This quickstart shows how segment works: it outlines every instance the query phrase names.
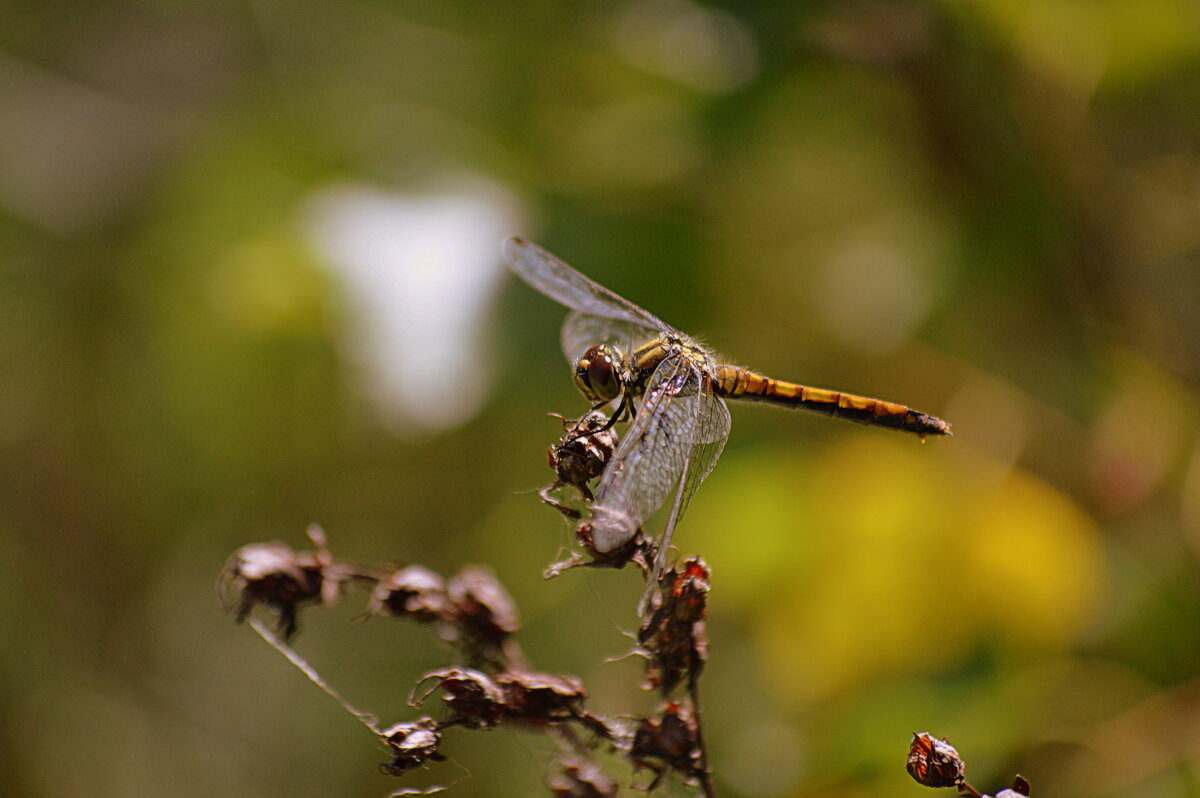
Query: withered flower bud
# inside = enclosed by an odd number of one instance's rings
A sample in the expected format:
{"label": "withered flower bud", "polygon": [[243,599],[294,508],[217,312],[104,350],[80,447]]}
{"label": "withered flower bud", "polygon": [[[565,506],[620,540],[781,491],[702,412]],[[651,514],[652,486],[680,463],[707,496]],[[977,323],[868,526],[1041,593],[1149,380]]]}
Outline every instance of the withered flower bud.
{"label": "withered flower bud", "polygon": [[421,622],[427,622],[449,618],[453,610],[442,576],[420,565],[410,565],[392,571],[387,577],[379,581],[375,587],[368,608],[368,612],[396,617],[408,617]]}
{"label": "withered flower bud", "polygon": [[279,632],[286,639],[292,637],[297,630],[296,613],[299,605],[306,602],[331,604],[340,596],[340,580],[327,572],[330,568],[330,559],[323,553],[297,552],[280,541],[243,546],[231,555],[217,583],[218,596],[223,607],[234,612],[239,623],[245,620],[256,604],[263,604],[277,615]]}
{"label": "withered flower bud", "polygon": [[1029,798],[1031,786],[1024,777],[1018,774],[1014,779],[1012,788],[997,793],[996,798]]}
{"label": "withered flower bud", "polygon": [[497,674],[494,679],[506,697],[506,717],[534,723],[563,720],[574,717],[581,711],[586,698],[586,691],[582,682],[575,676],[510,671]]}
{"label": "withered flower bud", "polygon": [[490,570],[480,566],[467,566],[448,580],[447,593],[454,607],[453,620],[439,624],[439,633],[446,639],[456,642],[463,650],[468,664],[499,669],[509,666],[506,644],[510,636],[520,628],[520,620],[515,602]]}
{"label": "withered flower bud", "polygon": [[447,668],[425,674],[418,682],[418,687],[430,679],[436,680],[436,684],[421,696],[410,701],[414,706],[418,706],[438,689],[444,690],[443,701],[452,713],[446,723],[472,728],[491,728],[499,722],[505,710],[505,695],[492,679],[480,671],[463,668]]}
{"label": "withered flower bud", "polygon": [[575,421],[563,418],[564,432],[558,444],[550,446],[548,452],[548,462],[555,471],[558,484],[576,486],[586,501],[592,500],[586,483],[600,475],[615,451],[618,443],[618,437],[607,416],[599,411],[591,411]]}
{"label": "withered flower bud", "polygon": [[965,774],[965,766],[957,751],[946,741],[923,732],[915,734],[911,743],[906,769],[916,782],[929,787],[946,787],[957,786],[963,781]]}
{"label": "withered flower bud", "polygon": [[706,662],[708,646],[705,625],[709,570],[702,559],[696,557],[688,560],[680,566],[666,571],[662,576],[638,635],[639,648],[647,655],[646,687],[656,687],[667,696],[684,680],[693,685],[698,680]]}
{"label": "withered flower bud", "polygon": [[429,761],[444,761],[445,757],[437,752],[442,736],[435,720],[427,717],[414,722],[398,723],[383,732],[383,739],[393,751],[393,758],[391,762],[380,765],[380,772],[398,776]]}
{"label": "withered flower bud", "polygon": [[594,763],[567,758],[560,762],[561,771],[550,776],[547,783],[552,793],[559,798],[616,798],[618,791],[616,783],[610,778]]}
{"label": "withered flower bud", "polygon": [[657,775],[648,787],[648,791],[654,789],[668,769],[673,769],[685,779],[694,782],[703,777],[699,730],[695,720],[689,711],[678,702],[669,702],[664,705],[659,718],[643,718],[638,722],[629,754],[636,767],[647,767]]}

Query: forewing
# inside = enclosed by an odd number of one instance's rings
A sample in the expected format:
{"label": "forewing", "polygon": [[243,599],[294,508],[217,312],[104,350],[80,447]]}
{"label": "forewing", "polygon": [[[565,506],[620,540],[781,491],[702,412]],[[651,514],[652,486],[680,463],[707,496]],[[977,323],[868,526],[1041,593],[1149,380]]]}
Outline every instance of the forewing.
{"label": "forewing", "polygon": [[605,469],[595,493],[593,515],[628,519],[625,532],[630,535],[672,495],[695,444],[702,401],[700,372],[685,357],[677,356],[663,360],[652,376],[637,416],[625,432],[614,456]]}
{"label": "forewing", "polygon": [[573,310],[565,319],[561,332],[561,342],[563,351],[569,363],[574,366],[586,350],[597,344],[608,344],[617,346],[622,352],[631,352],[636,346],[654,337],[658,333],[642,325],[635,325],[613,319],[596,316]]}
{"label": "forewing", "polygon": [[597,283],[538,246],[514,236],[506,241],[503,248],[505,259],[510,269],[533,288],[571,309],[595,316],[611,319],[654,331],[671,331],[670,327],[652,314]]}
{"label": "forewing", "polygon": [[687,473],[685,486],[680,496],[681,506],[678,514],[681,515],[700,485],[712,470],[723,449],[728,438],[731,424],[729,411],[724,401],[712,392],[711,387],[706,384],[698,400],[698,414],[695,431],[696,441],[689,458],[690,466]]}
{"label": "forewing", "polygon": [[639,615],[644,617],[669,556],[674,530],[700,485],[711,471],[724,448],[730,428],[730,417],[726,406],[722,399],[713,393],[711,384],[707,376],[702,376],[700,382],[701,391],[696,400],[696,423],[693,431],[694,441],[679,477],[680,481],[674,494],[675,500],[658,542],[658,550],[652,573],[638,608]]}

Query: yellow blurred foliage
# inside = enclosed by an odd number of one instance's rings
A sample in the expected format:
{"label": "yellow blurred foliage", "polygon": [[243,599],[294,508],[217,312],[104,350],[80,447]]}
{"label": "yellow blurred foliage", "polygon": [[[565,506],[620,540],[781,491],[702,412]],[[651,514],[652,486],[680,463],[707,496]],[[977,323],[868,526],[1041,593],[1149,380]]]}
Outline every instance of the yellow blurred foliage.
{"label": "yellow blurred foliage", "polygon": [[754,613],[761,666],[780,696],[803,702],[838,694],[879,676],[936,670],[964,660],[981,644],[1016,650],[1066,647],[1087,622],[1105,591],[1106,567],[1098,529],[1082,509],[1052,486],[1019,469],[997,478],[995,469],[954,467],[934,446],[919,446],[906,439],[868,433],[839,440],[817,458],[766,452],[727,463],[687,522],[687,547],[706,551],[723,602],[735,601]]}
{"label": "yellow blurred foliage", "polygon": [[964,508],[961,544],[963,554],[962,575],[971,577],[961,584],[964,599],[971,603],[972,622],[979,634],[1011,649],[1067,647],[1092,614],[1103,594],[1106,581],[1106,566],[1098,528],[1082,509],[1068,497],[1034,475],[1018,470],[994,489],[975,493]]}
{"label": "yellow blurred foliage", "polygon": [[1102,69],[1105,81],[1127,85],[1152,79],[1181,62],[1200,56],[1200,21],[1195,3],[1188,0],[987,0],[969,6],[997,32],[1012,39],[1011,45],[1021,58],[1037,72],[1055,76],[1065,85],[1089,89],[1094,85],[1096,68]]}

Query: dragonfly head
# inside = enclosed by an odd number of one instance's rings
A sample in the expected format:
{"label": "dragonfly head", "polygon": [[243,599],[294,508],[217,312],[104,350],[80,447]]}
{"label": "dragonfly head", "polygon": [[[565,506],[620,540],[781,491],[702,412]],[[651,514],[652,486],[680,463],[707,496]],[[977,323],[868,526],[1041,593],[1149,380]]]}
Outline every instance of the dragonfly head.
{"label": "dragonfly head", "polygon": [[620,395],[624,387],[621,372],[622,354],[614,347],[606,343],[590,347],[578,361],[574,370],[574,379],[577,387],[589,401],[597,403],[611,401]]}

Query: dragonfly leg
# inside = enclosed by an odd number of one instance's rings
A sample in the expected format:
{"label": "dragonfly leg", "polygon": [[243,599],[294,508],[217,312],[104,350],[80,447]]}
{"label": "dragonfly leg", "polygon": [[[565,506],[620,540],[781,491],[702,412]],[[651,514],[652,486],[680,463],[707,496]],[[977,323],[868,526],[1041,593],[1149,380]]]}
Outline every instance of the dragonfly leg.
{"label": "dragonfly leg", "polygon": [[[634,415],[633,404],[625,393],[622,398],[618,408],[602,427],[594,430],[584,429],[578,429],[570,440],[575,440],[587,436],[610,430],[620,421],[626,420],[621,417],[628,412],[631,419]],[[589,413],[601,412],[612,400],[598,403],[590,409]]]}
{"label": "dragonfly leg", "polygon": [[555,498],[552,494],[556,491],[566,486],[566,483],[556,482],[551,485],[544,487],[539,490],[539,496],[544,503],[556,509],[566,517],[571,520],[579,520],[582,516],[581,512],[567,505]]}

